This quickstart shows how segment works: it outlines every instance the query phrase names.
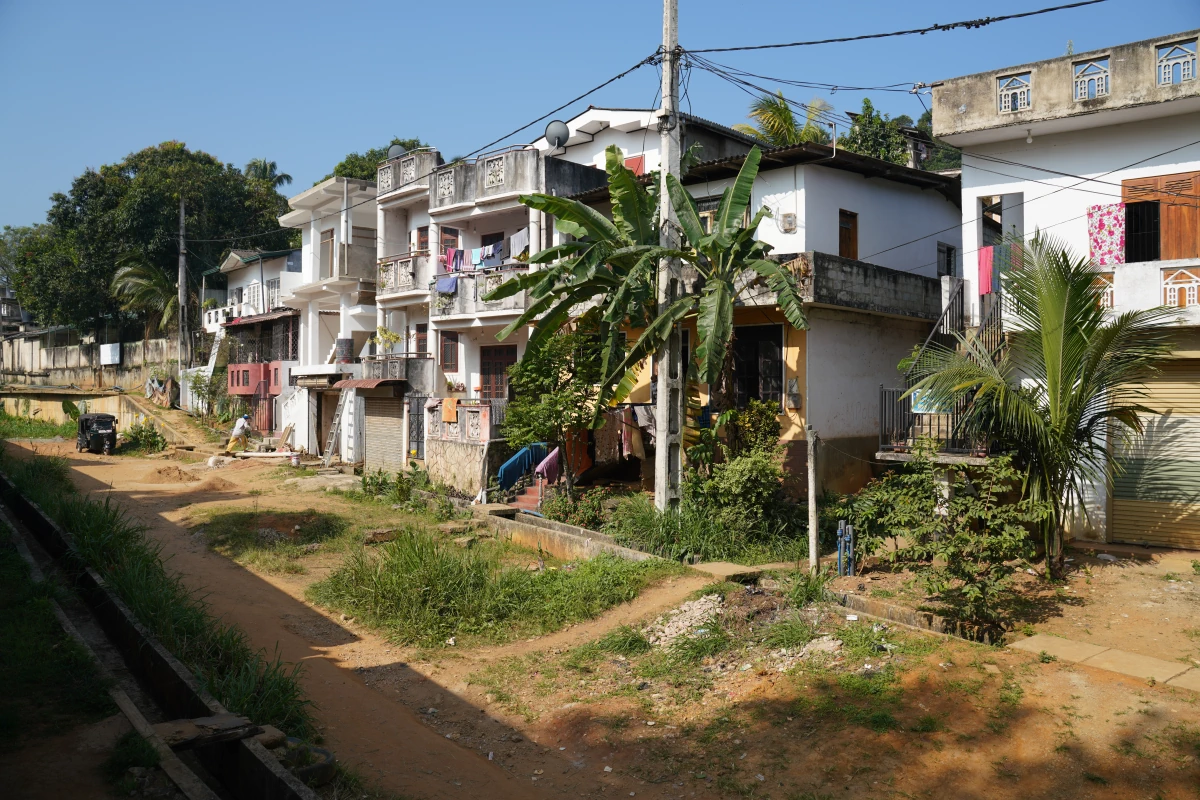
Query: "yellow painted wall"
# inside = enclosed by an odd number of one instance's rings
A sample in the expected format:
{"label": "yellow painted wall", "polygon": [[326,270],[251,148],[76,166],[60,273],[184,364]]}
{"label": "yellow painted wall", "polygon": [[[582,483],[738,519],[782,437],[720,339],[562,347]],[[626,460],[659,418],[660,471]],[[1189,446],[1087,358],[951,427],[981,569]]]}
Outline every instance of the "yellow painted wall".
{"label": "yellow painted wall", "polygon": [[[785,409],[779,418],[781,425],[781,440],[785,442],[804,440],[805,410],[807,406],[806,387],[806,332],[796,329],[786,322],[781,312],[776,308],[737,308],[734,313],[734,325],[784,324],[785,394],[789,380],[797,379],[801,401],[799,409]],[[651,399],[650,383],[653,370],[647,359],[638,377],[638,381],[627,402],[634,403],[649,403]],[[695,321],[688,321],[683,327],[689,331],[690,343],[693,353],[697,342]],[[704,384],[701,388],[701,403],[708,403],[708,387]],[[627,335],[631,344],[640,334],[641,330],[630,330]]]}

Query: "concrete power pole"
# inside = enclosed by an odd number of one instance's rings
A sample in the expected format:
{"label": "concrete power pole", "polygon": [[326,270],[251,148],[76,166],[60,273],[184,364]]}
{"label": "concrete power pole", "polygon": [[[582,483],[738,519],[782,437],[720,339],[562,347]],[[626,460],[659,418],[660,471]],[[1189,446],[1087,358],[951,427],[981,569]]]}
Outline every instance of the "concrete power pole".
{"label": "concrete power pole", "polygon": [[819,568],[819,511],[817,503],[817,434],[810,423],[806,428],[807,460],[807,472],[808,534],[809,564],[810,572],[815,575]]}
{"label": "concrete power pole", "polygon": [[[682,450],[684,372],[681,363],[681,333],[678,325],[669,334],[665,345],[656,355],[657,378],[655,481],[655,504],[661,511],[679,503]],[[678,23],[677,0],[663,0],[663,43],[662,102],[658,117],[661,156],[660,177],[660,244],[673,249],[679,246],[679,228],[667,190],[666,176],[680,174],[681,129],[677,112],[679,85]],[[679,259],[664,259],[659,264],[657,297],[659,312],[663,312],[679,295],[682,286]]]}
{"label": "concrete power pole", "polygon": [[185,201],[181,193],[179,209],[179,244],[178,277],[178,348],[179,366],[181,371],[187,364],[186,318],[187,314],[187,288],[185,222]]}

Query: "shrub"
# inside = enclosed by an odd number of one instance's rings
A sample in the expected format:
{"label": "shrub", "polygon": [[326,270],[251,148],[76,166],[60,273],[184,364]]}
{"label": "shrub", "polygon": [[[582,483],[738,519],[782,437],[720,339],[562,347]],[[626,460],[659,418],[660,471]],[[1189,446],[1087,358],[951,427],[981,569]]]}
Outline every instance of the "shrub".
{"label": "shrub", "polygon": [[730,452],[734,457],[753,452],[774,452],[778,447],[781,434],[781,425],[778,418],[780,411],[777,403],[749,399],[746,408],[733,413],[726,427],[726,431]]}
{"label": "shrub", "polygon": [[856,527],[859,556],[879,554],[887,561],[908,567],[919,573],[925,590],[946,602],[961,619],[990,624],[1000,620],[1002,594],[1011,580],[1016,560],[1033,556],[1030,527],[1049,516],[1050,504],[1022,495],[1022,474],[1013,467],[1011,456],[992,456],[984,467],[936,466],[922,446],[914,459],[886,477],[873,482],[843,504]]}
{"label": "shrub", "polygon": [[556,492],[543,500],[541,512],[549,519],[591,530],[599,530],[606,520],[608,514],[607,505],[613,496],[612,491],[606,487],[597,487],[581,493],[574,500],[564,492]]}
{"label": "shrub", "polygon": [[164,436],[151,424],[144,425],[134,422],[125,435],[126,448],[145,453],[153,453],[160,452],[166,448],[168,443]]}

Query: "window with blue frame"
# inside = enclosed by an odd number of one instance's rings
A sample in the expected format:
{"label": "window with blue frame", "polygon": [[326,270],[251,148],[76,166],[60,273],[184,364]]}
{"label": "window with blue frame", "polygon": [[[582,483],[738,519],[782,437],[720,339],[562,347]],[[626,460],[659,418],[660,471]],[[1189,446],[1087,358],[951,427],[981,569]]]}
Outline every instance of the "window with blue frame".
{"label": "window with blue frame", "polygon": [[1027,73],[998,78],[998,104],[1000,113],[1011,113],[1029,109],[1031,104],[1031,92],[1032,86],[1031,73]]}

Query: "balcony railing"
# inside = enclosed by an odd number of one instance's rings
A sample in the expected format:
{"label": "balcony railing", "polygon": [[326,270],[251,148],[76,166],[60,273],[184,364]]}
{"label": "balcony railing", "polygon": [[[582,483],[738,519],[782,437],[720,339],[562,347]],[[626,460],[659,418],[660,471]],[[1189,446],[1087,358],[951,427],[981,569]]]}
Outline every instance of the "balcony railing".
{"label": "balcony railing", "polygon": [[417,290],[426,291],[432,276],[432,261],[427,250],[386,257],[380,260],[378,270],[377,295],[383,295],[399,293]]}
{"label": "balcony railing", "polygon": [[403,380],[407,382],[409,390],[414,393],[430,393],[433,389],[433,360],[431,354],[382,354],[362,358],[363,377],[367,379],[380,379]]}
{"label": "balcony railing", "polygon": [[443,294],[437,290],[437,279],[428,284],[433,297],[430,306],[433,318],[476,315],[489,312],[508,312],[519,313],[526,309],[526,298],[524,290],[501,300],[485,301],[482,298],[508,280],[528,272],[529,266],[522,264],[516,264],[492,270],[458,273],[452,276],[442,275],[438,278],[457,277],[457,285],[454,294]]}
{"label": "balcony railing", "polygon": [[438,152],[430,147],[411,151],[380,165],[377,170],[377,190],[380,197],[393,192],[414,189],[427,189],[434,171],[438,166]]}
{"label": "balcony railing", "polygon": [[538,165],[541,155],[537,148],[523,147],[480,156],[474,159],[452,163],[436,171],[430,190],[430,207],[434,209],[458,204],[486,202],[491,197],[539,190]]}

